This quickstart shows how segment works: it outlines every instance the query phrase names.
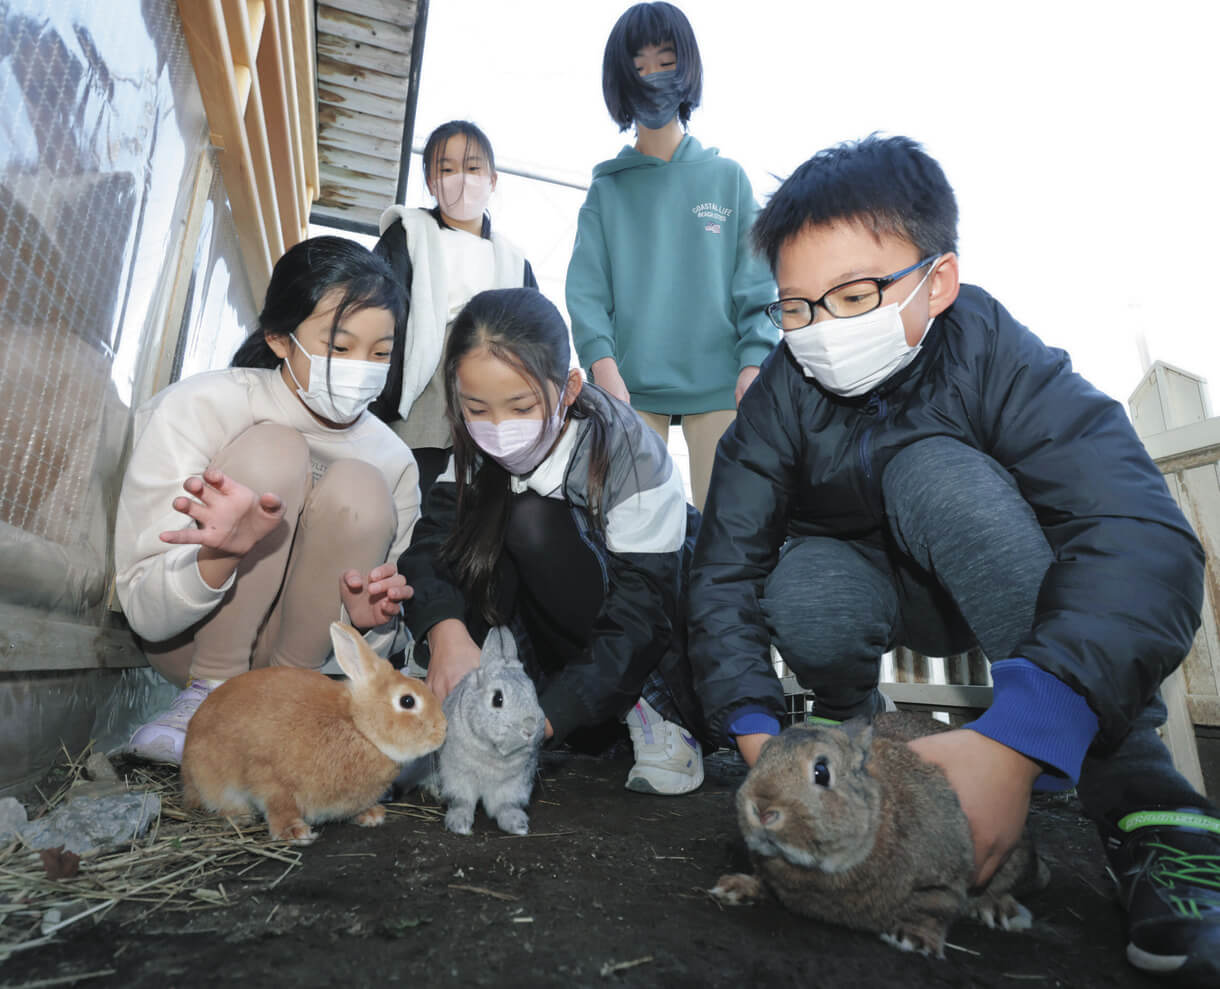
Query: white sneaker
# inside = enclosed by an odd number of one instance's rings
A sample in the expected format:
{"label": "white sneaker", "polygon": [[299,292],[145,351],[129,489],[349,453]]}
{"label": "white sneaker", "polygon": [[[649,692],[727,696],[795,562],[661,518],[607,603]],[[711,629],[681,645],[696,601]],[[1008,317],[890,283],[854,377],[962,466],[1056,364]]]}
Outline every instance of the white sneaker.
{"label": "white sneaker", "polygon": [[626,718],[636,760],[628,775],[625,787],[631,791],[663,795],[681,795],[697,789],[705,779],[701,746],[683,727],[665,720],[641,698]]}
{"label": "white sneaker", "polygon": [[181,763],[187,727],[196,710],[212,690],[224,681],[196,678],[189,681],[188,686],[180,692],[167,710],[155,719],[136,729],[125,750],[128,755],[154,762],[177,765]]}

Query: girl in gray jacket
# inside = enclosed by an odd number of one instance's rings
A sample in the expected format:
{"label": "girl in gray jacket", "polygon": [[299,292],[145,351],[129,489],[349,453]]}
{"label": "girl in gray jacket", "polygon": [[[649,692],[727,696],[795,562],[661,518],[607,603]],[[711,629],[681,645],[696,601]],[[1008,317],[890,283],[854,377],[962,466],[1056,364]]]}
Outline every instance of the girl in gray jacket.
{"label": "girl in gray jacket", "polygon": [[492,625],[509,624],[516,632],[523,662],[537,685],[549,740],[557,744],[578,728],[621,718],[629,727],[637,758],[626,787],[646,792],[677,794],[695,789],[704,779],[700,746],[691,733],[695,712],[681,634],[685,571],[699,516],[686,503],[683,483],[661,440],[631,410],[571,370],[568,329],[556,308],[537,291],[522,288],[486,291],[473,297],[453,323],[442,366],[454,446],[450,465],[432,487],[411,546],[398,563],[414,593],[405,614],[433,690],[442,697],[478,663],[481,640]]}

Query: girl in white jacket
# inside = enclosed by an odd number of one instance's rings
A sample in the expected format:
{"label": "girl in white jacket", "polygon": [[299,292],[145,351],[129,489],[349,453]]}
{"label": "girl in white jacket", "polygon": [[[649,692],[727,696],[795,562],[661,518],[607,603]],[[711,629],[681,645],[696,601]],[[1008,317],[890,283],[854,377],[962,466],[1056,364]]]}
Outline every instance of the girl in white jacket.
{"label": "girl in white jacket", "polygon": [[132,454],[121,492],[115,535],[117,592],[130,625],[142,641],[151,666],[185,688],[167,712],[135,732],[128,748],[133,754],[168,763],[179,763],[188,720],[208,692],[223,680],[262,665],[322,666],[329,654],[328,623],[344,619],[363,631],[377,652],[388,656],[401,626],[401,601],[411,594],[393,563],[408,544],[419,513],[418,472],[409,449],[366,408],[384,387],[392,348],[403,332],[406,300],[386,264],[359,244],[336,236],[303,240],[283,255],[274,268],[257,329],[238,350],[230,368],[192,376],[170,386],[141,407],[135,416]]}
{"label": "girl in white jacket", "polygon": [[445,412],[445,395],[440,360],[450,326],[467,301],[480,291],[493,288],[538,287],[531,266],[516,246],[493,230],[485,208],[497,181],[493,149],[484,131],[469,121],[454,120],[437,127],[428,138],[422,155],[425,181],[437,204],[432,210],[394,205],[385,210],[380,221],[381,236],[374,250],[389,262],[409,297],[409,314],[403,347],[395,352],[389,386],[372,408],[411,447],[420,469],[421,500],[446,465],[453,445]]}

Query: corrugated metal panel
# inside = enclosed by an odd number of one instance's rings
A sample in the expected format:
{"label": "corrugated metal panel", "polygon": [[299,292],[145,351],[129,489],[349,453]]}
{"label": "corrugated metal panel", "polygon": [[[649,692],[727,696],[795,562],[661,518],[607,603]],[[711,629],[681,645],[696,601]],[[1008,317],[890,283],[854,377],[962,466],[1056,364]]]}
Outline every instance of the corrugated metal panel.
{"label": "corrugated metal panel", "polygon": [[380,213],[396,199],[404,130],[410,96],[410,77],[420,0],[327,0],[316,5],[316,35],[318,104],[319,196],[312,211],[315,222],[340,222],[345,226],[364,225],[374,230]]}

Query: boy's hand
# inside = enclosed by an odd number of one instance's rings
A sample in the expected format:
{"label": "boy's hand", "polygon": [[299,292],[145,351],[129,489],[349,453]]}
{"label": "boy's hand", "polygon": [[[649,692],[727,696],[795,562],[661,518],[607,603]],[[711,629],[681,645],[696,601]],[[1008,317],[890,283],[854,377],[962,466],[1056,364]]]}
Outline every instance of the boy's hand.
{"label": "boy's hand", "polygon": [[221,587],[248,552],[279,525],[284,515],[284,506],[279,496],[269,492],[260,495],[214,468],[208,468],[202,475],[189,477],[182,486],[193,497],[179,496],[171,502],[174,510],[186,515],[196,523],[193,527],[161,532],[159,539],[172,544],[197,544],[201,547],[197,561],[201,576],[212,587]]}
{"label": "boy's hand", "polygon": [[340,583],[341,600],[354,627],[362,631],[384,624],[402,613],[401,603],[413,597],[413,588],[406,584],[405,577],[398,573],[394,563],[385,563],[373,569],[367,576],[362,576],[356,569],[349,569],[341,576]]}
{"label": "boy's hand", "polygon": [[747,390],[758,375],[760,370],[759,366],[753,365],[742,368],[737,379],[735,390],[735,405],[739,406],[744,395]]}
{"label": "boy's hand", "polygon": [[909,742],[909,747],[926,760],[941,767],[957,795],[969,822],[975,851],[975,884],[982,884],[992,876],[1018,841],[1025,827],[1033,781],[1042,772],[1039,764],[1011,748],[971,730],[963,729],[926,736]]}
{"label": "boy's hand", "polygon": [[753,767],[759,757],[763,745],[774,736],[764,733],[746,734],[737,736],[736,741],[739,752],[748,767]]}
{"label": "boy's hand", "polygon": [[480,665],[481,650],[471,637],[464,623],[457,619],[446,619],[436,624],[427,632],[431,656],[426,679],[427,685],[441,702],[466,674]]}
{"label": "boy's hand", "polygon": [[615,358],[607,357],[594,362],[590,367],[594,383],[616,398],[630,405],[630,395],[626,385],[620,373]]}

